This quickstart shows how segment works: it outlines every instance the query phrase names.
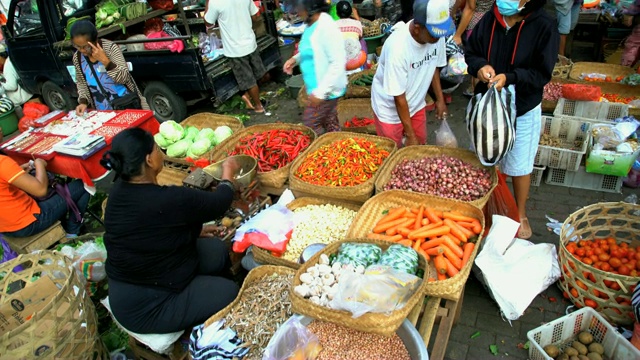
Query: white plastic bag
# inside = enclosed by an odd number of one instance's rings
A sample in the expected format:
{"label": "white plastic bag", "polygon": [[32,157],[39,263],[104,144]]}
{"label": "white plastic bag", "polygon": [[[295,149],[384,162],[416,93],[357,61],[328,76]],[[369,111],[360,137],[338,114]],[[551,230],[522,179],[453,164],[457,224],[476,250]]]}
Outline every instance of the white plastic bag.
{"label": "white plastic bag", "polygon": [[290,190],[286,190],[281,196],[278,202],[274,205],[260,212],[244,224],[239,227],[236,232],[233,241],[241,241],[246,233],[253,232],[259,232],[265,234],[274,245],[287,239],[287,235],[295,226],[293,212],[286,207],[295,198]]}
{"label": "white plastic bag", "polygon": [[73,260],[73,265],[77,273],[80,277],[93,282],[98,282],[104,280],[106,276],[105,262],[107,258],[107,252],[104,246],[93,241],[83,243],[80,247],[74,249],[72,246],[66,246],[61,249],[61,252],[66,256]]}
{"label": "white plastic bag", "polygon": [[442,120],[441,125],[438,130],[435,131],[436,135],[436,145],[444,147],[457,148],[458,144],[455,135],[449,126],[446,118]]}
{"label": "white plastic bag", "polygon": [[485,284],[490,289],[492,296],[498,304],[505,317],[509,320],[515,320],[519,318],[537,295],[560,278],[560,269],[554,244],[534,244],[528,241],[514,238],[520,225],[507,217],[494,215],[491,229],[475,262],[482,272]]}
{"label": "white plastic bag", "polygon": [[312,360],[316,359],[322,348],[316,335],[309,331],[300,321],[304,318],[299,315],[294,315],[279,327],[272,337],[264,351],[262,360],[278,360],[299,359]]}

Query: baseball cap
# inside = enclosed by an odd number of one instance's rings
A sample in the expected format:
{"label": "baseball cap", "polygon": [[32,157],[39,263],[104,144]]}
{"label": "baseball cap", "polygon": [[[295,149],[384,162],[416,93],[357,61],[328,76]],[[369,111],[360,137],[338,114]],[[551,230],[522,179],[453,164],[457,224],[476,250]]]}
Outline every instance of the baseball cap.
{"label": "baseball cap", "polygon": [[415,0],[413,8],[414,18],[414,23],[427,27],[426,28],[433,37],[438,38],[449,36],[455,33],[455,25],[450,16],[448,0]]}

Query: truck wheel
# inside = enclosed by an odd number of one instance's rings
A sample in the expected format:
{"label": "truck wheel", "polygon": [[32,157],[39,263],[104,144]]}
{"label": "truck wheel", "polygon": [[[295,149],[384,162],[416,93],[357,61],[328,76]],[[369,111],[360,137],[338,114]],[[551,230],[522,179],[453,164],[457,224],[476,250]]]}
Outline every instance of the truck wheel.
{"label": "truck wheel", "polygon": [[182,121],[187,116],[187,108],[186,103],[183,98],[178,95],[165,84],[161,82],[154,81],[146,84],[144,91],[144,95],[152,111],[154,111],[157,119],[161,122],[171,120],[178,122]]}
{"label": "truck wheel", "polygon": [[42,85],[41,92],[45,102],[51,110],[58,110],[69,111],[75,108],[75,102],[71,96],[56,84],[50,81],[47,81]]}

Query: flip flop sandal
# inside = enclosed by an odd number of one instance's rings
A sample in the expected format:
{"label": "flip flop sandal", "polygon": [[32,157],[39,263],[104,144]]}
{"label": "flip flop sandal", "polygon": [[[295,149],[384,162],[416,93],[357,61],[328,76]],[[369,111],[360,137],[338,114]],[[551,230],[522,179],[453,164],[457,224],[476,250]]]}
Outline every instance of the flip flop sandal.
{"label": "flip flop sandal", "polygon": [[[526,240],[530,239],[532,235],[532,231],[528,218],[525,217],[520,219],[520,223],[521,225],[518,231],[517,236],[517,237],[521,239]],[[525,230],[523,226],[525,223],[528,230]]]}

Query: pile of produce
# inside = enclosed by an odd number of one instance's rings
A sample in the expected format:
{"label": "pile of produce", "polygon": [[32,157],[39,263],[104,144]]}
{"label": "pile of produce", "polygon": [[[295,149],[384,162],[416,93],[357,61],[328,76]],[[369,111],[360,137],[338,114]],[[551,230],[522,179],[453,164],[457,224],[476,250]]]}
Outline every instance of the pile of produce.
{"label": "pile of produce", "polygon": [[240,339],[251,348],[246,359],[261,359],[263,353],[271,338],[281,324],[285,322],[292,314],[289,296],[289,289],[293,279],[293,275],[284,275],[272,274],[264,277],[248,286],[244,289],[238,302],[224,318],[225,326],[229,327],[235,331]]}
{"label": "pile of produce", "polygon": [[162,149],[166,150],[167,157],[182,158],[188,157],[195,160],[201,157],[222,141],[231,136],[233,132],[228,126],[220,126],[214,130],[210,128],[206,128],[199,130],[192,126],[188,126],[184,127],[172,120],[168,120],[160,125],[159,132],[154,137],[155,141]]}
{"label": "pile of produce", "polygon": [[562,96],[563,98],[562,87],[562,83],[550,82],[545,85],[545,86],[543,90],[543,100],[554,101],[558,101]]}
{"label": "pile of produce", "polygon": [[548,345],[544,347],[545,354],[556,360],[568,360],[573,358],[591,360],[603,360],[604,348],[602,344],[595,341],[593,335],[587,331],[583,331],[578,334],[577,339],[569,343],[563,344],[567,347],[552,345]]}
{"label": "pile of produce", "polygon": [[395,242],[404,246],[410,247],[424,256],[427,261],[433,260],[433,264],[437,272],[437,280],[444,280],[457,274],[469,260],[475,246],[475,242],[482,229],[481,223],[476,219],[453,212],[443,212],[422,206],[418,208],[409,209],[402,207],[390,209],[386,215],[376,224],[368,238]]}
{"label": "pile of produce", "polygon": [[345,128],[362,127],[368,126],[374,124],[374,119],[370,118],[359,118],[355,115],[353,118],[345,122],[344,126]]}
{"label": "pile of produce", "polygon": [[147,7],[145,3],[136,2],[132,0],[106,0],[96,6],[96,12],[95,16],[96,20],[96,28],[106,27],[143,16],[147,13]]}
{"label": "pile of produce", "polygon": [[620,80],[620,83],[627,85],[637,86],[640,85],[640,74],[630,74]]}
{"label": "pile of produce", "polygon": [[617,94],[607,93],[606,93],[601,96],[609,102],[618,103],[628,104],[633,101],[639,99],[638,97],[634,96],[621,96]]}
{"label": "pile of produce", "polygon": [[389,155],[388,151],[378,148],[376,144],[363,138],[347,138],[323,146],[307,155],[295,173],[295,176],[308,183],[321,186],[354,186],[362,184],[372,178],[383,162]]}
{"label": "pile of produce", "polygon": [[326,204],[324,205],[309,205],[293,210],[296,226],[295,226],[285,252],[283,258],[290,261],[297,262],[305,248],[312,244],[318,243],[329,244],[336,241],[342,240],[345,236],[357,212],[338,206]]}
{"label": "pile of produce", "polygon": [[302,152],[309,146],[312,140],[310,136],[299,130],[277,130],[273,130],[250,134],[239,139],[237,144],[233,151],[228,154],[230,156],[243,154],[251,156],[258,160],[258,172],[267,172],[279,169],[289,164]]}
{"label": "pile of produce", "polygon": [[565,142],[567,140],[563,140],[558,137],[553,136],[546,134],[542,134],[539,141],[539,145],[544,146],[548,146],[558,148],[562,148],[572,150],[578,150],[578,151],[582,148],[583,142],[582,140],[577,140],[573,142],[573,144]]}
{"label": "pile of produce", "polygon": [[367,74],[369,75],[364,75],[352,81],[351,82],[352,85],[370,87],[372,84],[374,78],[374,74]]}
{"label": "pile of produce", "polygon": [[491,176],[488,170],[477,168],[459,159],[447,156],[441,156],[410,160],[404,160],[397,165],[392,172],[389,182],[385,185],[384,190],[406,190],[465,201],[473,201],[481,198],[487,194],[491,188],[492,184]]}
{"label": "pile of produce", "polygon": [[395,334],[391,337],[387,337],[375,334],[367,333],[351,329],[331,323],[315,320],[308,325],[307,329],[318,337],[322,350],[316,360],[368,360],[372,359],[383,360],[411,360],[410,356],[402,340]]}

